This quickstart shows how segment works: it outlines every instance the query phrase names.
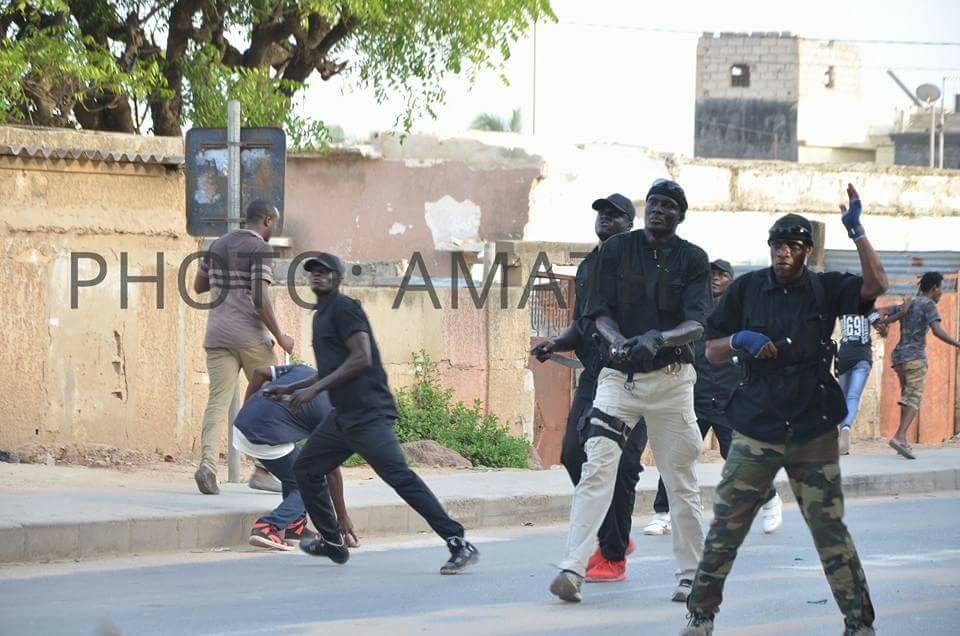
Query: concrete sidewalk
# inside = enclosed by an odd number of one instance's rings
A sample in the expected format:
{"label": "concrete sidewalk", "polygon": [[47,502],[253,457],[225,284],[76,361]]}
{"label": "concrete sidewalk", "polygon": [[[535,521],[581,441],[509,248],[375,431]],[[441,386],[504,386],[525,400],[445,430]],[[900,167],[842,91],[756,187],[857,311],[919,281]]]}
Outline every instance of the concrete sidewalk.
{"label": "concrete sidewalk", "polygon": [[[128,474],[79,468],[0,464],[0,475],[7,484],[30,483],[42,472],[42,486],[10,486],[0,490],[0,562],[39,561],[198,548],[202,549],[244,544],[254,520],[280,502],[278,495],[252,491],[242,484],[223,484],[221,496],[200,496],[191,479],[177,482]],[[567,518],[572,490],[566,471],[557,469],[541,471],[467,471],[423,476],[451,514],[469,528],[555,522]],[[848,497],[913,494],[960,489],[960,447],[918,450],[918,461],[906,461],[893,454],[850,455],[842,458],[844,489]],[[359,535],[429,532],[428,526],[379,479],[345,482],[347,504]],[[641,474],[635,514],[651,514],[658,475],[653,467]],[[702,464],[699,471],[705,505],[710,505],[723,464]],[[782,472],[778,479],[784,500],[794,500]]]}

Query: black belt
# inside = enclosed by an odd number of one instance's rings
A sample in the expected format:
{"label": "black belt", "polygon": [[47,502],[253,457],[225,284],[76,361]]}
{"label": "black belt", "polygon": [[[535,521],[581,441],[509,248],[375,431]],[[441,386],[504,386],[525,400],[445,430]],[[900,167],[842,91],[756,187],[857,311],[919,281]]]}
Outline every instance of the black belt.
{"label": "black belt", "polygon": [[612,368],[627,374],[642,373],[649,373],[655,371],[660,370],[675,364],[691,364],[692,362],[685,359],[679,354],[674,356],[662,357],[658,357],[651,360],[645,360],[638,362],[632,362],[614,365],[607,365]]}

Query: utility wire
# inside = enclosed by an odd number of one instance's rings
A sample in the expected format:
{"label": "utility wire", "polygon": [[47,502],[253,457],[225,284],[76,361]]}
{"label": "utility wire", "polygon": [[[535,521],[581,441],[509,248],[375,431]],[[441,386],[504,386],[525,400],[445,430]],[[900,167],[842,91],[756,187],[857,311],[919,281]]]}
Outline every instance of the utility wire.
{"label": "utility wire", "polygon": [[[960,47],[960,42],[932,41],[906,40],[863,39],[841,38],[809,37],[792,34],[797,38],[809,41],[830,42],[839,42],[861,44],[923,46],[937,46],[941,47],[956,46]],[[635,26],[599,23],[590,23],[559,21],[554,24],[561,26],[578,26],[582,27],[644,32],[699,36],[710,31]],[[753,37],[762,37],[762,33],[781,33],[772,31],[767,32],[759,31],[753,31]],[[726,31],[711,31],[716,34],[729,32]]]}

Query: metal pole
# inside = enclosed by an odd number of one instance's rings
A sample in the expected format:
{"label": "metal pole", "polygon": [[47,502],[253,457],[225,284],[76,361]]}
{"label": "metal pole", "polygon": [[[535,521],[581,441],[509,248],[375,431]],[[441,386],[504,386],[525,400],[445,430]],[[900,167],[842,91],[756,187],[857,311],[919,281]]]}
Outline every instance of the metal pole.
{"label": "metal pole", "polygon": [[[227,227],[228,232],[240,228],[240,132],[241,128],[240,113],[240,103],[232,99],[228,104],[227,120],[228,180],[227,205],[228,211]],[[230,405],[228,415],[228,482],[237,484],[240,480],[240,453],[233,445],[233,425],[240,406],[239,384],[237,384]]]}
{"label": "metal pole", "polygon": [[931,114],[930,144],[930,159],[929,166],[931,169],[935,167],[935,146],[936,124],[936,111],[935,104],[931,104],[930,108]]}
{"label": "metal pole", "polygon": [[535,21],[533,25],[533,89],[532,98],[531,135],[535,136],[536,132],[537,98],[537,22]]}
{"label": "metal pole", "polygon": [[942,82],[941,98],[940,119],[939,148],[939,167],[942,171],[944,167],[945,117],[945,87],[946,77],[943,77]]}

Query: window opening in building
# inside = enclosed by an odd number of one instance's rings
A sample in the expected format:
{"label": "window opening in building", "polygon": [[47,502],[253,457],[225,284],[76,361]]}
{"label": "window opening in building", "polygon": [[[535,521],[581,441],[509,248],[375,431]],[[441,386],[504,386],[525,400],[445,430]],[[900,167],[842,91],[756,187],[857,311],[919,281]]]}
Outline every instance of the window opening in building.
{"label": "window opening in building", "polygon": [[735,64],[731,66],[730,71],[731,86],[736,87],[750,87],[750,69],[748,64]]}
{"label": "window opening in building", "polygon": [[835,71],[834,66],[829,66],[825,72],[823,81],[826,88],[831,89],[835,87]]}

